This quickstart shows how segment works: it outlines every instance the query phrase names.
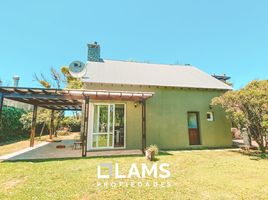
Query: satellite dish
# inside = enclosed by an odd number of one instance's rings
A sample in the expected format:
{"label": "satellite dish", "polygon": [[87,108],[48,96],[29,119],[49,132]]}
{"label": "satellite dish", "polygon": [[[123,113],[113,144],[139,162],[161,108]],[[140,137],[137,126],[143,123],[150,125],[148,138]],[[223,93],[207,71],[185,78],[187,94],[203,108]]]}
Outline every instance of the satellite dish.
{"label": "satellite dish", "polygon": [[72,76],[76,78],[81,78],[85,75],[86,71],[86,68],[84,63],[80,61],[73,61],[69,66],[69,71]]}

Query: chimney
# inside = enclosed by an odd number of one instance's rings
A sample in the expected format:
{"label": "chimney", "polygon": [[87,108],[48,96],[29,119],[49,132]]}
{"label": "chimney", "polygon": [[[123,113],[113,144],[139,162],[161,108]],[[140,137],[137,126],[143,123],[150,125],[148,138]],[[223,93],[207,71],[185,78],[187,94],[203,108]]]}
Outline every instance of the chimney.
{"label": "chimney", "polygon": [[12,86],[17,87],[18,87],[20,77],[18,75],[14,75],[13,78],[13,83],[14,85]]}
{"label": "chimney", "polygon": [[219,75],[213,74],[212,76],[217,79],[225,83],[227,83],[227,79],[228,80],[232,78],[225,75],[227,74]]}
{"label": "chimney", "polygon": [[97,42],[92,43],[94,44],[88,44],[88,61],[99,62],[101,62],[102,61],[100,57],[100,45],[97,44]]}

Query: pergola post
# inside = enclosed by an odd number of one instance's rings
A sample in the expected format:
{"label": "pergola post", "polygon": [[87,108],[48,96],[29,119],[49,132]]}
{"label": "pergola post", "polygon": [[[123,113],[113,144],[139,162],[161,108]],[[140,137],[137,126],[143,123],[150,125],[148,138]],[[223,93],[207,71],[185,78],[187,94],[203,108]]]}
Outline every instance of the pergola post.
{"label": "pergola post", "polygon": [[30,143],[30,147],[33,147],[34,146],[34,142],[36,130],[36,126],[37,110],[37,105],[34,105],[33,113],[32,122],[31,128]]}
{"label": "pergola post", "polygon": [[83,100],[82,111],[81,129],[81,134],[82,150],[82,157],[86,157],[87,155],[87,142],[88,128],[88,124],[89,108],[89,97],[85,96],[85,99]]}
{"label": "pergola post", "polygon": [[0,93],[0,121],[2,116],[2,111],[3,105],[4,97],[2,93]]}
{"label": "pergola post", "polygon": [[55,113],[54,109],[51,110],[50,125],[50,130],[49,139],[52,139],[52,135],[53,135],[55,130],[54,121],[54,111]]}
{"label": "pergola post", "polygon": [[142,102],[142,150],[143,154],[145,154],[146,146],[146,101],[144,100],[142,100],[141,104]]}

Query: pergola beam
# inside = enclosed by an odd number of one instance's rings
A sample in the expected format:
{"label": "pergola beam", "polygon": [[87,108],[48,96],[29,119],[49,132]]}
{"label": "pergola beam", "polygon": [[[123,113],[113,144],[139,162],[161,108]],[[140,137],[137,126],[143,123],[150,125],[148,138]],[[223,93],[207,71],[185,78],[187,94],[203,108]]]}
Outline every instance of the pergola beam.
{"label": "pergola beam", "polygon": [[141,103],[142,105],[142,150],[143,154],[145,154],[146,146],[146,101],[144,100],[143,99]]}
{"label": "pergola beam", "polygon": [[31,128],[30,143],[30,147],[33,147],[34,146],[34,142],[36,130],[36,125],[37,111],[37,107],[38,106],[34,105],[33,113],[32,122]]}
{"label": "pergola beam", "polygon": [[2,111],[3,105],[4,97],[2,93],[0,93],[0,121],[2,116]]}
{"label": "pergola beam", "polygon": [[[55,89],[33,88],[28,88],[0,87],[0,109],[3,105],[3,97],[16,101],[34,105],[33,120],[31,130],[31,141],[30,143],[32,147],[34,143],[37,110],[37,106],[40,107],[53,110],[55,111],[60,110],[75,110],[73,111],[81,110],[81,107],[83,107],[82,112],[83,114],[81,126],[82,154],[82,156],[86,156],[87,148],[88,121],[89,109],[89,100],[102,100],[104,101],[113,100],[130,101],[141,102],[142,108],[142,151],[145,152],[146,144],[146,100],[152,97],[155,94],[152,92],[130,91],[121,91],[99,90],[67,90]],[[1,116],[1,109],[0,114]]]}
{"label": "pergola beam", "polygon": [[43,100],[40,101],[39,99],[24,99],[8,98],[14,101],[18,101],[24,103],[30,104],[33,105],[37,105],[40,107],[42,107],[48,109],[53,109],[53,107],[56,111],[56,109],[61,110],[67,110],[70,108],[73,110],[81,110],[81,102],[79,101],[69,100],[65,100],[65,102],[54,99],[52,100],[48,99],[47,102],[49,103],[45,103],[45,101]]}
{"label": "pergola beam", "polygon": [[153,96],[154,93],[150,92],[139,92],[115,91],[93,90],[68,90],[54,89],[34,88],[4,87],[0,87],[0,92],[8,99],[33,105],[36,105],[40,107],[48,109],[61,110],[81,110],[81,101],[88,97],[92,100],[116,100],[135,101],[139,101],[147,99]]}
{"label": "pergola beam", "polygon": [[85,97],[85,100],[83,102],[82,109],[82,113],[81,130],[81,134],[82,150],[82,157],[86,157],[87,155],[87,142],[88,128],[88,124],[89,108],[89,97]]}
{"label": "pergola beam", "polygon": [[[5,97],[7,98],[30,99],[34,98],[41,99],[63,99],[63,100],[67,99],[67,97],[63,95],[53,94],[36,94],[38,93],[32,94],[34,93],[30,94],[13,93],[5,93]],[[75,100],[80,98],[77,96],[68,96],[68,99],[73,99]],[[82,98],[81,96],[80,100]]]}
{"label": "pergola beam", "polygon": [[41,107],[43,108],[52,110],[52,109],[56,111],[81,111],[81,108],[65,108],[59,109],[61,108],[47,107]]}
{"label": "pergola beam", "polygon": [[51,112],[50,125],[50,130],[49,139],[52,139],[52,134],[53,136],[55,131],[54,122],[54,111],[52,108]]}

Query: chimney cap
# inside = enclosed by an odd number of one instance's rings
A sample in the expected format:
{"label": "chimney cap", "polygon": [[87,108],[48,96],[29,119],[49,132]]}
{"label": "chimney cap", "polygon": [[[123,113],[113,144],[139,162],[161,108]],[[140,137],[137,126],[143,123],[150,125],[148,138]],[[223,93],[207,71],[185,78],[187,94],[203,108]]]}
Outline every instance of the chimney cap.
{"label": "chimney cap", "polygon": [[87,44],[88,47],[94,48],[99,47],[99,45],[95,40],[95,42]]}
{"label": "chimney cap", "polygon": [[14,74],[13,79],[19,80],[20,78],[20,76],[16,75],[15,76]]}

